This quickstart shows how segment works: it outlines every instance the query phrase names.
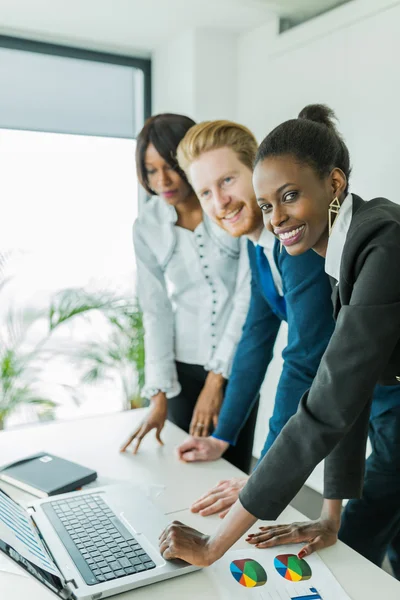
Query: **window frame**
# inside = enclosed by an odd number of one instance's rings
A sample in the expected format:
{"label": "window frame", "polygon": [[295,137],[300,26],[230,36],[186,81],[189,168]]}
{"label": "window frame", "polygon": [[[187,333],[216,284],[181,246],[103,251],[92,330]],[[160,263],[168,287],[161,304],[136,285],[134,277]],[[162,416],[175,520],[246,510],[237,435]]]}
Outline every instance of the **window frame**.
{"label": "window frame", "polygon": [[0,35],[0,47],[10,49],[63,57],[117,65],[134,68],[142,71],[144,80],[144,96],[143,100],[144,114],[144,121],[151,116],[151,59],[122,55],[70,46],[26,39],[12,36]]}

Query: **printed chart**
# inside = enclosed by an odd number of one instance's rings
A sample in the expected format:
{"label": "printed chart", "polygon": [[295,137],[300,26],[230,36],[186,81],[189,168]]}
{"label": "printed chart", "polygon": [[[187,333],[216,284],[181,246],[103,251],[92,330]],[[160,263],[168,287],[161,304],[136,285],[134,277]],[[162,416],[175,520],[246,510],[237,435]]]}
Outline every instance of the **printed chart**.
{"label": "printed chart", "polygon": [[274,564],[276,571],[284,578],[290,581],[296,582],[310,579],[312,575],[311,569],[307,562],[293,554],[283,554],[275,557]]}
{"label": "printed chart", "polygon": [[252,559],[242,559],[240,560],[232,561],[230,565],[230,570],[235,580],[242,586],[251,588],[265,585],[267,581],[267,576],[263,567],[256,561]]}
{"label": "printed chart", "polygon": [[227,553],[209,568],[204,570],[204,575],[210,578],[210,588],[214,591],[210,597],[217,597],[222,600],[351,600],[317,553],[307,556],[305,560],[298,558],[299,545],[283,545],[278,548],[233,550]]}

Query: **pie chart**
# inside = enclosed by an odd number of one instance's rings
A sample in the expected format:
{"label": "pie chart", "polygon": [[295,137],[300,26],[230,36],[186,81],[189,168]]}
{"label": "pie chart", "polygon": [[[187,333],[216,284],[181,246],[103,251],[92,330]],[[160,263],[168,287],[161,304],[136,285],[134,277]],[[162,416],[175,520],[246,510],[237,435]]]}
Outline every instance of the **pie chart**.
{"label": "pie chart", "polygon": [[274,561],[274,565],[278,573],[287,580],[297,582],[310,579],[312,575],[311,568],[305,560],[299,559],[296,555],[290,554],[283,554],[275,557]]}
{"label": "pie chart", "polygon": [[245,587],[251,588],[265,585],[267,581],[267,575],[263,567],[257,562],[252,559],[242,559],[231,562],[230,569],[232,575],[239,584]]}

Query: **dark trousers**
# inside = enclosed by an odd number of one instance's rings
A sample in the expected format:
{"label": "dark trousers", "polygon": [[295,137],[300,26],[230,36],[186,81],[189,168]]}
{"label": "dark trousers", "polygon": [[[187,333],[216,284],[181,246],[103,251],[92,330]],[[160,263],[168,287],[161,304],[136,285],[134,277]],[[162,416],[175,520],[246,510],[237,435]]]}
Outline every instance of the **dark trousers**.
{"label": "dark trousers", "polygon": [[387,552],[396,578],[400,580],[400,407],[392,409],[370,420],[369,435],[372,446],[372,453],[367,460],[363,493],[361,499],[350,500],[344,509],[339,537],[343,542],[380,567]]}
{"label": "dark trousers", "polygon": [[[180,394],[173,398],[168,399],[168,420],[187,432],[189,432],[189,428],[196,402],[201,391],[203,389],[208,372],[201,366],[177,362],[177,367],[178,379],[182,389]],[[246,473],[250,473],[251,468],[252,452],[255,428],[258,410],[258,401],[242,429],[237,442],[235,446],[230,446],[223,456],[226,460]]]}

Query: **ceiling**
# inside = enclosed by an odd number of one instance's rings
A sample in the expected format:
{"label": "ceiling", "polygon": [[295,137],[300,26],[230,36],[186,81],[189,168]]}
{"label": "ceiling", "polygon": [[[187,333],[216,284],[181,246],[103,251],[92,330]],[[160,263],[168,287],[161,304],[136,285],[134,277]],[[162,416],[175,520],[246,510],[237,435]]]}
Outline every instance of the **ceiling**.
{"label": "ceiling", "polygon": [[154,48],[177,35],[183,30],[198,27],[211,27],[236,32],[245,31],[263,24],[275,15],[301,18],[310,14],[319,13],[335,5],[340,4],[342,0],[75,0],[0,0],[0,34],[11,35],[93,49],[133,55],[149,56]]}

